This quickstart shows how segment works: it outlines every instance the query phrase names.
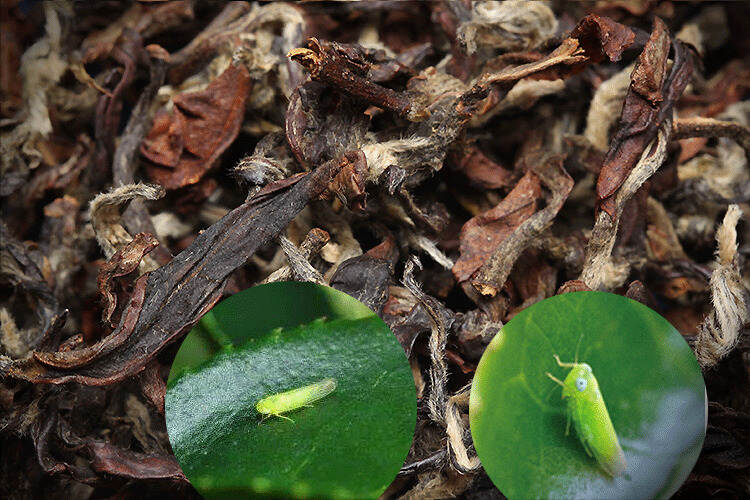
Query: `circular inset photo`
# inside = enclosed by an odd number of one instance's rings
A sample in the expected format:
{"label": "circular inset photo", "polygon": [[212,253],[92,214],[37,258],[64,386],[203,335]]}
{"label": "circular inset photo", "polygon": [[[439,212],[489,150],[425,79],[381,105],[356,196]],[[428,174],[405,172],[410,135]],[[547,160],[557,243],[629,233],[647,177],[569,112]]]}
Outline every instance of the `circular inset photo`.
{"label": "circular inset photo", "polygon": [[520,312],[498,332],[484,353],[477,368],[470,395],[470,427],[476,451],[487,474],[499,490],[510,499],[549,498],[669,498],[686,479],[697,459],[705,437],[707,405],[705,387],[698,363],[686,341],[664,318],[640,303],[618,295],[599,292],[574,292],[552,297]]}
{"label": "circular inset photo", "polygon": [[416,421],[416,389],[404,350],[385,323],[363,304],[338,290],[309,283],[285,282],[257,286],[232,296],[217,304],[191,331],[180,348],[171,371],[165,401],[166,422],[171,446],[187,478],[204,498],[320,498],[325,499],[378,498],[397,475],[411,447]]}

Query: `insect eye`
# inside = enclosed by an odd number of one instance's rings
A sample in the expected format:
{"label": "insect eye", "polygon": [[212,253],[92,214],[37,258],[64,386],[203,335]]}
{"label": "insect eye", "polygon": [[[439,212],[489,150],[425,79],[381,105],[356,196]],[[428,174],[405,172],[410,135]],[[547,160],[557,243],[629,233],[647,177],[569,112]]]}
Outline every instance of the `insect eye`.
{"label": "insect eye", "polygon": [[585,390],[587,386],[587,382],[585,379],[581,378],[577,378],[575,383],[576,387],[579,392],[583,392]]}

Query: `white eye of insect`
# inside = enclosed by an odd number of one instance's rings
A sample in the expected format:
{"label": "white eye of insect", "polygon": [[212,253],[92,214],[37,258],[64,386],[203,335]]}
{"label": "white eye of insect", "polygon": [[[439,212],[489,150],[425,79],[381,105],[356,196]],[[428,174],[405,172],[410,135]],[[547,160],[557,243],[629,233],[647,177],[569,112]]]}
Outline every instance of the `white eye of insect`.
{"label": "white eye of insect", "polygon": [[579,392],[583,392],[586,388],[587,386],[587,382],[585,379],[581,378],[577,378],[575,382],[576,387]]}

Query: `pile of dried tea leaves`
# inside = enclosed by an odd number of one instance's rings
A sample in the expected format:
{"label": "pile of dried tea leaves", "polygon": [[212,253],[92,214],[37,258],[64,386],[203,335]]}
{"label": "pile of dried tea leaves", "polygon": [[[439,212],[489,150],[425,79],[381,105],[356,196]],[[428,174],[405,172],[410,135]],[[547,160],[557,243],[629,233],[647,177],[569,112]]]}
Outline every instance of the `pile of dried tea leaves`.
{"label": "pile of dried tea leaves", "polygon": [[221,2],[212,0],[58,1],[9,0],[1,6],[0,153],[0,283],[0,496],[4,498],[197,498],[171,452],[164,424],[165,379],[183,336],[219,299],[264,281],[299,280],[328,284],[365,302],[389,324],[409,356],[420,399],[416,438],[404,468],[386,493],[389,498],[501,498],[482,471],[467,426],[469,387],[480,355],[498,329],[521,310],[553,294],[592,289],[624,294],[649,306],[670,320],[691,344],[704,370],[710,401],[705,449],[678,498],[699,496],[744,497],[750,480],[750,316],[748,312],[750,179],[750,48],[748,8],[743,3],[470,1],[422,2]]}

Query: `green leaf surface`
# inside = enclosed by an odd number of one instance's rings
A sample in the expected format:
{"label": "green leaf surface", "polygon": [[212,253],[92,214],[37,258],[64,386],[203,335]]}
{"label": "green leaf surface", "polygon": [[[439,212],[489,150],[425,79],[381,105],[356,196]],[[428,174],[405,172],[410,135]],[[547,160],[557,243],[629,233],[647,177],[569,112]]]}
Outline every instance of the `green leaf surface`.
{"label": "green leaf surface", "polygon": [[[356,319],[318,319],[307,324],[257,333],[257,321],[239,321],[250,303],[246,298],[229,304],[235,311],[218,306],[213,310],[223,331],[233,339],[241,338],[241,330],[253,330],[246,343],[218,353],[197,367],[186,369],[169,384],[166,397],[167,426],[171,444],[185,474],[205,498],[236,498],[266,496],[306,498],[377,498],[395,477],[410,448],[416,421],[416,394],[412,376],[402,348],[387,326],[367,308],[340,292],[333,291],[365,309],[358,309],[350,303],[343,309],[349,313],[332,313],[329,305],[319,306],[335,316],[347,315]],[[266,396],[305,386],[326,378],[335,378],[338,385],[333,393],[312,405],[286,414],[294,423],[273,416],[262,421],[254,405]]]}
{"label": "green leaf surface", "polygon": [[[510,499],[545,498],[668,498],[679,488],[696,462],[705,437],[706,419],[705,387],[697,361],[684,339],[666,320],[642,304],[620,296],[601,292],[576,292],[553,297],[524,310],[503,327],[490,344],[480,362],[472,386],[470,409],[470,424],[474,443],[483,466],[499,490]],[[627,461],[625,474],[610,478],[587,453],[572,426],[566,436],[566,402],[561,398],[562,388],[544,374],[548,372],[563,380],[571,368],[558,367],[552,355],[558,354],[562,361],[574,361],[579,341],[578,361],[588,363],[593,370]]]}
{"label": "green leaf surface", "polygon": [[169,376],[170,382],[182,373],[206,361],[219,352],[226,338],[234,345],[243,344],[247,339],[260,336],[277,327],[292,327],[310,322],[321,317],[332,319],[355,319],[371,317],[374,313],[363,304],[344,293],[329,287],[307,282],[277,282],[253,287],[224,299],[207,313],[185,338],[172,365]]}

